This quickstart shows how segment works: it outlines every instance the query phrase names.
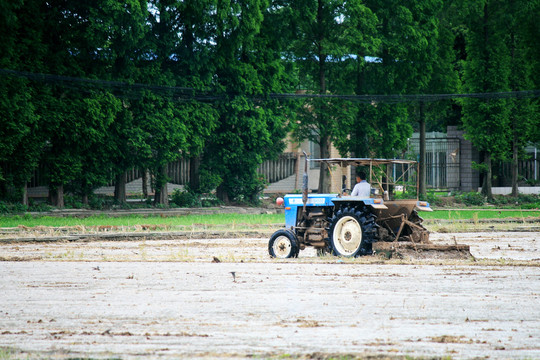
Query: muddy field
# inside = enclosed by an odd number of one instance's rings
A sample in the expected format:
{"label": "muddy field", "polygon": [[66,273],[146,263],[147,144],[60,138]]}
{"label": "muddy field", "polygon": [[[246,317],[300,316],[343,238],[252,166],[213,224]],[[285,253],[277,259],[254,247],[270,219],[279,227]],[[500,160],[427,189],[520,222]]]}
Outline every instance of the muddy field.
{"label": "muddy field", "polygon": [[197,239],[193,238],[99,241],[0,242],[0,335],[0,358],[119,358],[123,359],[172,358],[281,358],[289,356],[304,358],[324,358],[348,355],[362,357],[430,357],[514,359],[539,359],[540,352],[540,232],[432,234],[433,243],[468,243],[475,259],[451,260],[433,258],[429,260],[364,258],[350,260],[331,257],[317,257],[314,251],[302,251],[298,259],[277,261],[268,258],[266,238]]}

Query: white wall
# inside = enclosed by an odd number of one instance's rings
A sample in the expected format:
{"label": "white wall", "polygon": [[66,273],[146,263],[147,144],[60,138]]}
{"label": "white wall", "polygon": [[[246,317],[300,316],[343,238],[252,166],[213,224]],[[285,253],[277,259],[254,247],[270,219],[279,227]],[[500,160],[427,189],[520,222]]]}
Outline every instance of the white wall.
{"label": "white wall", "polygon": [[[512,187],[492,187],[492,193],[495,195],[510,195],[512,191]],[[521,194],[536,194],[536,195],[540,194],[540,187],[518,187],[518,192]],[[477,191],[481,192],[482,188],[480,187]]]}

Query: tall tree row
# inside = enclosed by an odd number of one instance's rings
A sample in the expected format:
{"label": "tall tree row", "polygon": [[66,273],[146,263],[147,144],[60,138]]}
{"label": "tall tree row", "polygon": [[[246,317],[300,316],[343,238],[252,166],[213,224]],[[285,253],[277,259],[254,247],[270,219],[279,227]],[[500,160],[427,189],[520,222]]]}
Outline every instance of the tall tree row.
{"label": "tall tree row", "polygon": [[[530,39],[539,35],[532,32],[539,10],[539,1],[483,0],[470,4],[467,20],[468,30],[466,48],[467,58],[464,63],[463,84],[462,91],[474,93],[492,93],[525,90],[530,90],[534,84],[533,71],[538,68],[537,56],[537,46],[530,47]],[[482,191],[490,200],[492,196],[492,165],[494,160],[505,160],[512,157],[513,167],[513,193],[517,196],[517,166],[518,154],[528,142],[535,140],[530,136],[539,125],[537,99],[470,99],[463,100],[463,123],[467,136],[483,155],[483,162],[478,165],[484,174]]]}
{"label": "tall tree row", "polygon": [[[490,198],[493,160],[513,161],[513,185],[520,181],[516,165],[527,143],[540,141],[538,98],[469,99],[434,102],[355,102],[332,98],[327,95],[401,95],[463,92],[470,93],[500,92],[539,89],[540,67],[538,44],[540,0],[484,0],[472,2],[461,0],[357,0],[349,1],[327,0],[130,0],[119,2],[114,0],[76,1],[0,0],[0,199],[27,202],[26,187],[39,163],[46,176],[53,205],[63,206],[63,193],[70,192],[87,202],[97,187],[114,182],[116,199],[120,204],[126,200],[126,171],[135,168],[151,173],[156,204],[167,204],[167,164],[182,157],[190,160],[190,188],[194,191],[215,191],[223,201],[255,200],[265,184],[255,171],[260,163],[281,153],[287,133],[299,140],[310,140],[319,146],[322,157],[327,157],[332,143],[343,155],[387,157],[402,156],[412,131],[444,130],[446,123],[462,125],[474,145],[482,151],[483,161],[477,166],[484,171],[484,190]],[[295,100],[275,100],[270,94],[295,92],[314,96]],[[322,166],[318,191],[329,191],[329,171]]]}

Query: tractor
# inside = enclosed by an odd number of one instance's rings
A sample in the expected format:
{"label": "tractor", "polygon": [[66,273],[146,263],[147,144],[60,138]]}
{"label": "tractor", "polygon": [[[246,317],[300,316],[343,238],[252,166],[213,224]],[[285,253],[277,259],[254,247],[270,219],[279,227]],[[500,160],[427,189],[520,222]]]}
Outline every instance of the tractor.
{"label": "tractor", "polygon": [[[371,197],[347,196],[347,189],[341,193],[328,194],[308,193],[308,176],[306,170],[303,177],[302,194],[289,194],[277,199],[278,205],[283,206],[285,215],[285,227],[276,231],[270,238],[268,248],[270,256],[276,258],[291,258],[298,257],[300,251],[308,247],[314,247],[319,255],[331,254],[343,257],[355,257],[374,254],[374,244],[381,242],[392,243],[394,248],[401,244],[411,244],[415,249],[430,247],[429,232],[422,224],[422,218],[418,215],[418,211],[432,211],[429,203],[418,200],[417,162],[409,160],[358,158],[309,159],[306,154],[305,166],[308,170],[308,161],[326,163],[329,169],[334,169],[338,166],[350,166],[368,168],[371,187]],[[450,250],[469,250],[464,248],[454,249]]]}

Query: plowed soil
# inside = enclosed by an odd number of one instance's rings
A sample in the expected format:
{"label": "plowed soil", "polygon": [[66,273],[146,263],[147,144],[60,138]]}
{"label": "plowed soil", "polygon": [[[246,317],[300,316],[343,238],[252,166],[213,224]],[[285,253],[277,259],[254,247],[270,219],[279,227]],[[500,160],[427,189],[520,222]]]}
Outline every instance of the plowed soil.
{"label": "plowed soil", "polygon": [[74,358],[167,359],[190,358],[355,358],[448,357],[453,358],[540,359],[540,232],[490,232],[485,233],[437,234],[430,236],[433,243],[469,243],[473,257],[465,260],[431,259],[402,259],[317,257],[313,250],[302,251],[298,259],[277,260],[268,258],[267,238],[236,238],[222,239],[180,238],[101,241],[12,241],[0,243],[0,307],[0,359],[39,358],[63,359]]}

